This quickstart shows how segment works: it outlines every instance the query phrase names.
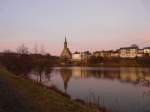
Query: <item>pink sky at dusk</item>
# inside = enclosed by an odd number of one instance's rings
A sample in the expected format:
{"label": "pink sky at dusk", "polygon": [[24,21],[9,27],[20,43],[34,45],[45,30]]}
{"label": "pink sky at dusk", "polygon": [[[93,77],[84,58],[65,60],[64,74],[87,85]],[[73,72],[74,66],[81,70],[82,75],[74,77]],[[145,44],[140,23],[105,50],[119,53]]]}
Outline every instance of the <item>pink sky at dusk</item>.
{"label": "pink sky at dusk", "polygon": [[7,49],[15,51],[20,44],[24,44],[30,49],[31,53],[36,43],[40,50],[43,45],[46,53],[47,52],[54,55],[60,55],[63,45],[65,35],[67,35],[68,43],[70,49],[73,52],[77,50],[80,51],[90,50],[92,52],[98,50],[106,50],[117,49],[121,47],[129,46],[132,44],[137,44],[141,48],[145,47],[150,46],[150,0],[60,0],[12,0],[1,0],[0,3],[0,51]]}

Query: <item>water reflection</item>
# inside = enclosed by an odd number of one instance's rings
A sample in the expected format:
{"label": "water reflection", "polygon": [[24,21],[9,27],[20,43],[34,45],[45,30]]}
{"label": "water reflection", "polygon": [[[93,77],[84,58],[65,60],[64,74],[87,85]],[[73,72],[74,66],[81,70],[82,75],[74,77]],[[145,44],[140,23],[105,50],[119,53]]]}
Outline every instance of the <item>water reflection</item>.
{"label": "water reflection", "polygon": [[44,83],[42,82],[46,80],[49,81],[51,80],[51,75],[52,69],[48,68],[50,69],[36,69],[32,70],[32,71],[29,75],[30,78],[40,83]]}
{"label": "water reflection", "polygon": [[60,75],[61,75],[64,82],[65,83],[69,82],[69,79],[72,77],[77,79],[80,78],[92,78],[90,77],[98,79],[100,78],[101,79],[114,80],[118,80],[123,83],[127,83],[136,84],[141,84],[142,82],[142,86],[150,86],[150,69],[146,68],[110,68],[112,69],[108,68],[109,69],[105,68],[101,68],[97,69],[96,68],[91,70],[91,68],[83,68],[78,67],[74,68],[56,68],[54,69],[60,70]]}
{"label": "water reflection", "polygon": [[145,112],[150,111],[150,107],[148,106],[150,103],[150,69],[148,68],[105,68],[75,67],[66,67],[62,68],[58,67],[59,68],[54,68],[51,72],[47,72],[47,73],[43,72],[34,73],[30,74],[30,78],[37,80],[37,79],[44,84],[48,86],[52,84],[56,86],[61,90],[69,94],[72,98],[76,99],[81,99],[86,101],[90,101],[94,103],[97,103],[106,107],[111,110],[115,111],[126,112]]}
{"label": "water reflection", "polygon": [[64,85],[64,89],[67,94],[67,92],[68,85],[70,78],[71,80],[72,74],[72,70],[68,69],[60,69],[60,74],[62,78]]}
{"label": "water reflection", "polygon": [[[74,98],[80,98],[86,101],[90,101],[95,103],[99,102],[97,99],[100,98],[100,105],[104,105],[105,106],[111,110],[115,111],[128,112],[134,112],[132,111],[141,112],[148,110],[149,112],[150,108],[147,106],[150,102],[150,88],[149,90],[150,84],[149,86],[150,80],[150,69],[144,68],[93,68],[80,68],[76,67],[72,68],[56,68],[58,72],[59,71],[60,71],[60,75],[64,77],[65,76],[65,79],[69,79],[67,81],[63,80],[67,85],[69,86],[64,86],[65,91],[67,87],[68,93],[69,94]],[[67,70],[69,75],[64,75],[67,74],[66,72]],[[116,84],[115,85],[116,82],[120,82]],[[59,88],[60,86],[56,84]]]}

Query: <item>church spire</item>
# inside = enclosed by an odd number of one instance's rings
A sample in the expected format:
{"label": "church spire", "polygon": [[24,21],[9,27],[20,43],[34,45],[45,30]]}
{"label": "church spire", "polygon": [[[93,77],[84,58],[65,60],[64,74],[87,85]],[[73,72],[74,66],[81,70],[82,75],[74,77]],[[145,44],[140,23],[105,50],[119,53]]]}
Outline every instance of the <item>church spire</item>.
{"label": "church spire", "polygon": [[67,45],[67,39],[65,35],[64,47],[63,50],[61,54],[62,59],[65,59],[70,60],[72,57],[72,55]]}
{"label": "church spire", "polygon": [[67,40],[65,35],[65,37],[64,48],[67,48]]}
{"label": "church spire", "polygon": [[65,35],[65,43],[67,43],[67,40]]}

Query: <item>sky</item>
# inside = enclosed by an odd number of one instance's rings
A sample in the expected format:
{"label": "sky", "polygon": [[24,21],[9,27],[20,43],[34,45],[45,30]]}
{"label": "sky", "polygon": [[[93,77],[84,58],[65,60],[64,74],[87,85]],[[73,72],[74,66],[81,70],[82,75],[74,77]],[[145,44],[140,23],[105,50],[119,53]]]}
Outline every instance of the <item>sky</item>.
{"label": "sky", "polygon": [[8,49],[15,51],[17,47],[23,44],[29,48],[32,53],[37,45],[39,50],[44,49],[48,53],[55,55],[60,55],[63,47],[63,43],[66,35],[68,42],[68,46],[72,52],[90,50],[91,52],[99,50],[106,50],[117,49],[121,47],[129,46],[132,44],[137,44],[141,48],[145,47],[150,46],[150,0],[0,0],[0,52]]}

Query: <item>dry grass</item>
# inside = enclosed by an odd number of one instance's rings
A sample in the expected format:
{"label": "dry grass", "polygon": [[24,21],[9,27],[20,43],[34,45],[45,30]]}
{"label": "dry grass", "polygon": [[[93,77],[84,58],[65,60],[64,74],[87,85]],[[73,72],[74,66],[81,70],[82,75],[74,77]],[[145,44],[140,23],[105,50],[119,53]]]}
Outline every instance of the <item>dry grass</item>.
{"label": "dry grass", "polygon": [[[25,104],[31,112],[99,112],[99,110],[95,108],[90,108],[85,105],[83,105],[80,103],[73,101],[70,99],[56,92],[51,89],[47,89],[47,88],[41,85],[30,80],[26,79],[23,78],[12,74],[3,69],[0,69],[0,80],[5,80],[5,81],[9,87],[13,88],[13,89],[17,95],[18,98],[20,98],[22,103]],[[15,101],[14,104],[16,103]]]}

